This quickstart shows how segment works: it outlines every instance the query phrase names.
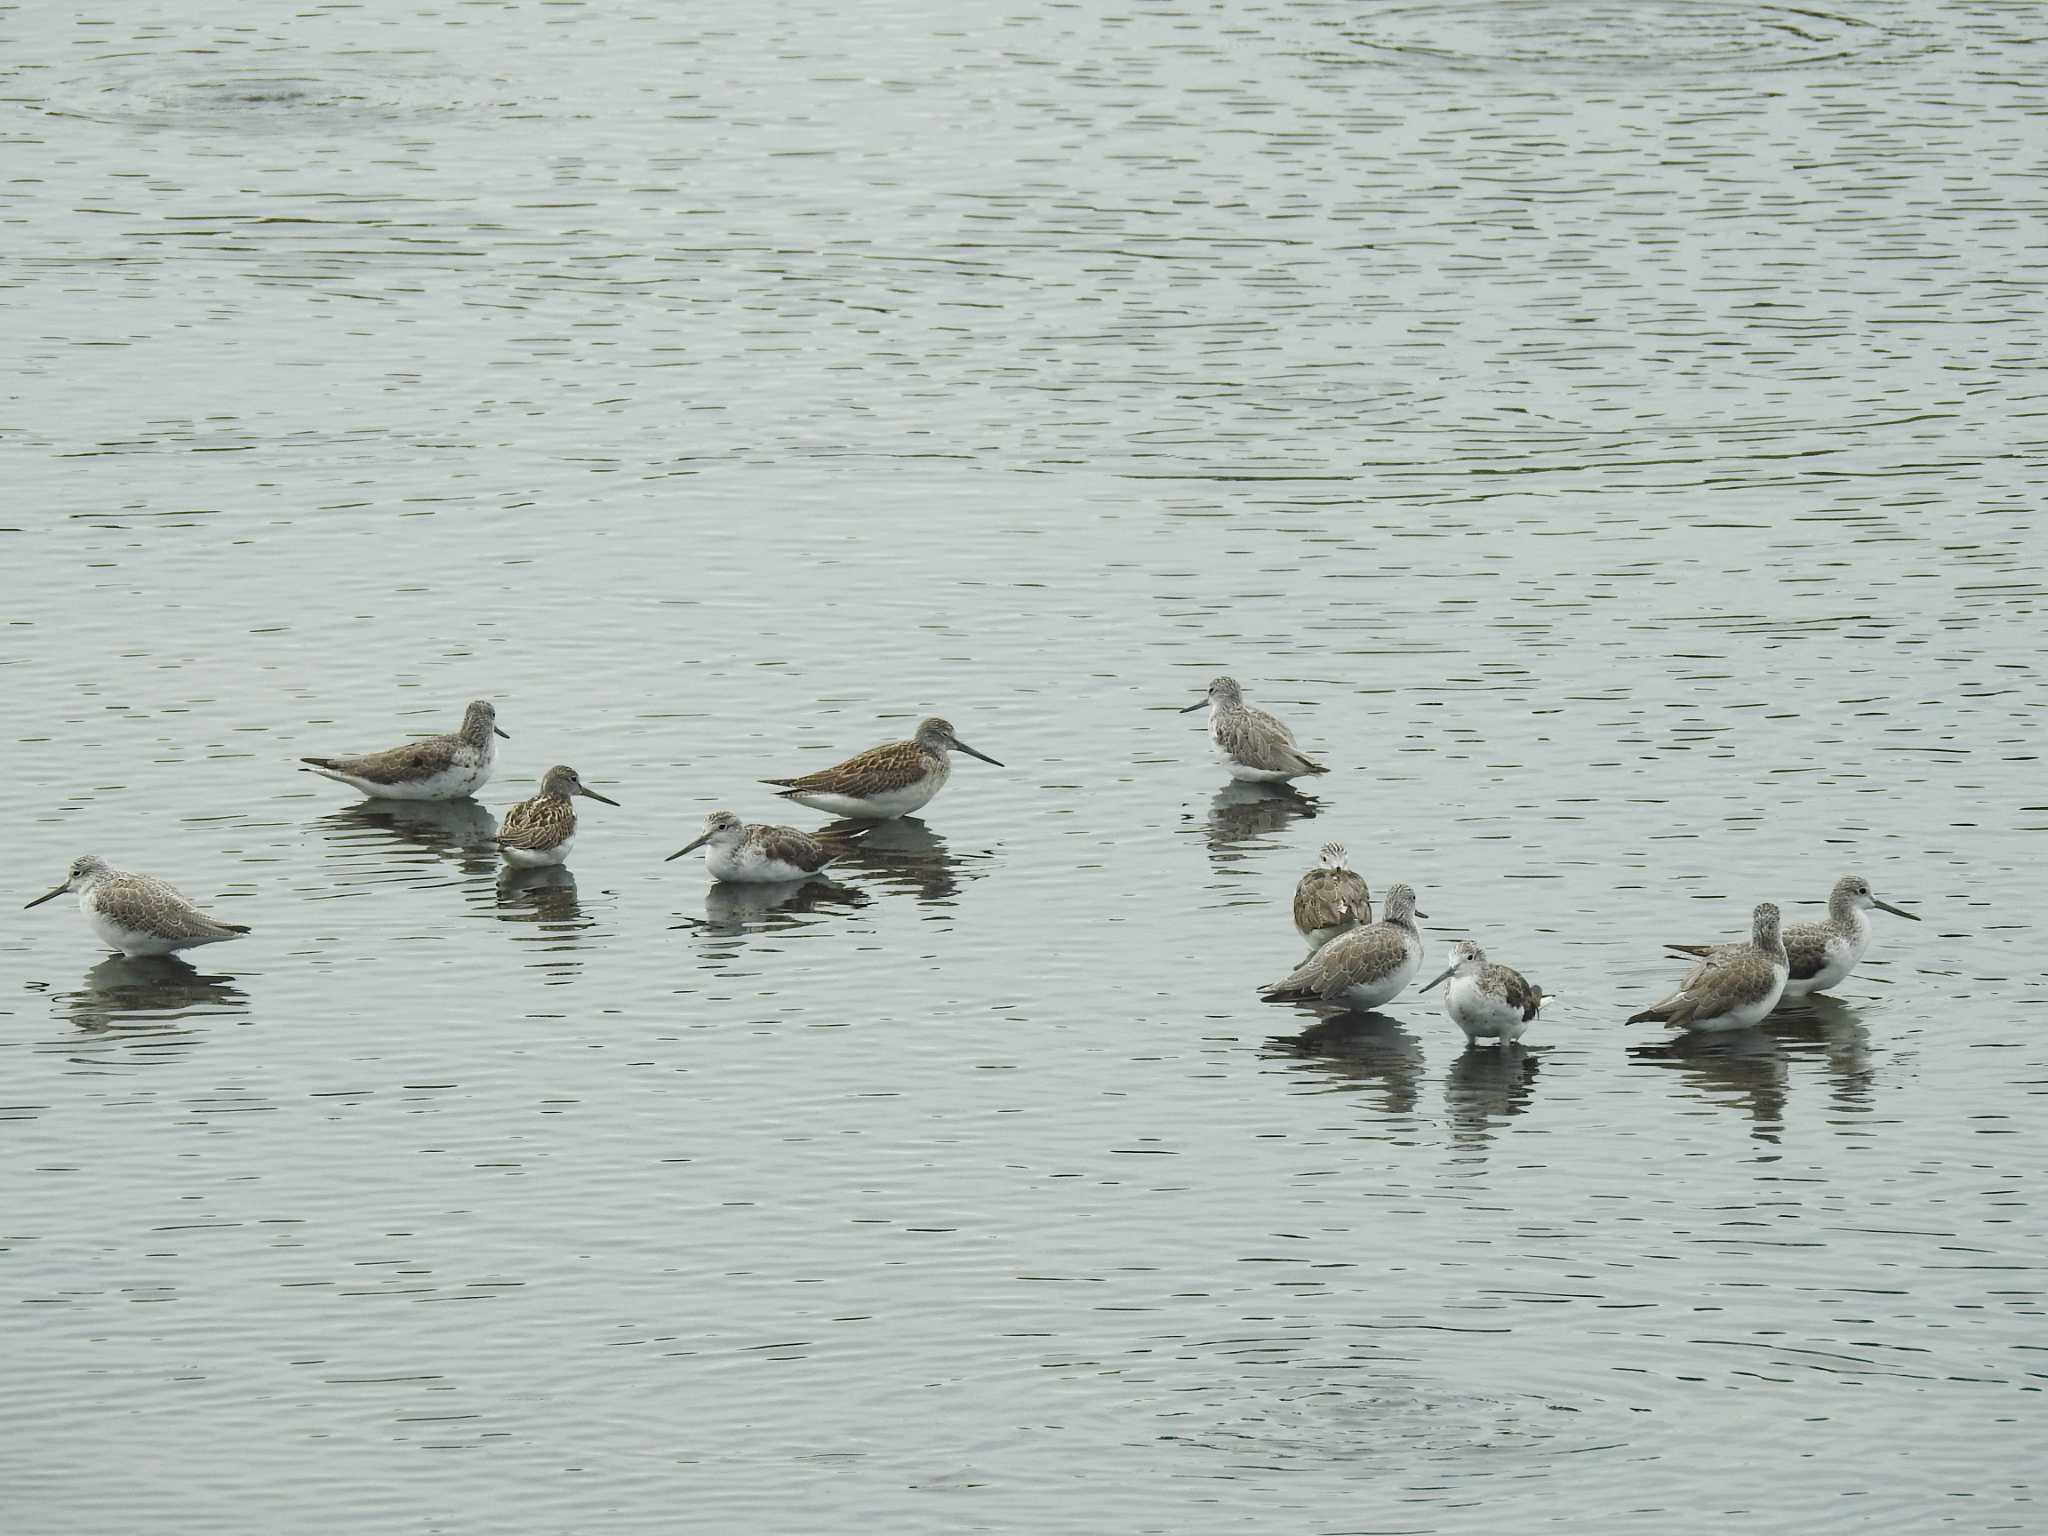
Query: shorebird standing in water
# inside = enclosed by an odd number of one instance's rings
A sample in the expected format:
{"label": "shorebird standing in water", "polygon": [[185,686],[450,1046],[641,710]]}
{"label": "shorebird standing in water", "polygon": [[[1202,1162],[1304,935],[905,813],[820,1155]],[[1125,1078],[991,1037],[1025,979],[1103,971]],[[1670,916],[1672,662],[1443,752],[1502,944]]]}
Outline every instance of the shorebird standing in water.
{"label": "shorebird standing in water", "polygon": [[[1874,908],[1917,922],[1919,917],[1875,897],[1866,878],[1845,874],[1832,887],[1825,921],[1787,925],[1782,932],[1789,970],[1782,998],[1788,1000],[1824,991],[1844,980],[1865,955],[1872,937],[1872,925],[1865,913]],[[1673,944],[1666,945],[1674,951],[1715,961],[1729,959],[1746,947],[1741,945]]]}
{"label": "shorebird standing in water", "polygon": [[1336,937],[1316,951],[1290,975],[1261,989],[1267,1001],[1315,998],[1368,1012],[1397,996],[1414,976],[1422,960],[1422,936],[1416,920],[1415,892],[1406,884],[1395,884],[1387,894],[1382,921],[1363,924]]}
{"label": "shorebird standing in water", "polygon": [[851,838],[867,830],[856,826],[833,840],[820,839],[786,826],[746,823],[729,810],[716,810],[707,815],[704,833],[668,858],[670,862],[703,846],[707,871],[716,881],[746,883],[782,883],[809,880],[851,850]]}
{"label": "shorebird standing in water", "polygon": [[88,854],[73,860],[64,883],[25,905],[24,911],[72,891],[79,894],[79,909],[96,934],[107,944],[127,957],[164,956],[182,949],[231,940],[248,934],[248,926],[222,923],[204,913],[168,883],[146,875],[114,870],[97,856]]}
{"label": "shorebird standing in water", "polygon": [[1320,848],[1321,863],[1300,877],[1293,900],[1293,923],[1313,951],[1361,922],[1370,922],[1370,894],[1366,881],[1348,866],[1344,845],[1331,841]]}
{"label": "shorebird standing in water", "polygon": [[505,814],[495,839],[507,862],[522,867],[561,865],[569,855],[575,836],[577,820],[571,797],[581,795],[615,807],[619,803],[585,786],[574,768],[558,765],[546,771],[538,794],[511,807]]}
{"label": "shorebird standing in water", "polygon": [[1752,1027],[1772,1012],[1785,989],[1789,967],[1778,908],[1767,901],[1754,908],[1752,937],[1748,944],[1730,946],[1723,957],[1703,959],[1686,974],[1677,992],[1627,1019],[1626,1023],[1659,1022],[1693,1032],[1719,1032]]}
{"label": "shorebird standing in water", "polygon": [[1487,1038],[1508,1044],[1518,1040],[1547,1000],[1541,990],[1512,968],[1487,962],[1482,946],[1471,940],[1459,940],[1452,946],[1450,967],[1420,989],[1424,993],[1449,980],[1444,997],[1444,1011],[1472,1042]]}
{"label": "shorebird standing in water", "polygon": [[946,720],[933,716],[922,721],[911,740],[883,744],[830,767],[794,778],[768,779],[785,799],[837,816],[869,820],[895,820],[923,808],[944,786],[951,772],[949,753],[956,750],[1000,768],[1003,764],[963,743]]}
{"label": "shorebird standing in water", "polygon": [[312,771],[351,786],[371,798],[419,800],[450,800],[472,795],[492,776],[495,740],[507,734],[496,727],[494,705],[479,699],[468,704],[461,726],[452,734],[429,737],[380,752],[358,756],[301,758]]}
{"label": "shorebird standing in water", "polygon": [[1207,729],[1231,778],[1255,782],[1284,782],[1301,776],[1325,774],[1330,770],[1301,753],[1289,728],[1273,715],[1245,705],[1240,685],[1228,676],[1213,679],[1204,699],[1179,711],[1186,714],[1207,706],[1210,711]]}

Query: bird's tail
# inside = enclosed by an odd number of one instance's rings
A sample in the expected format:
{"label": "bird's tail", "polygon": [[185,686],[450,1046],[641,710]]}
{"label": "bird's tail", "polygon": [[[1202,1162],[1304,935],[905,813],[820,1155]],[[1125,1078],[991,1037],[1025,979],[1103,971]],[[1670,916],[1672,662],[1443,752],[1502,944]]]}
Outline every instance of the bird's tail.
{"label": "bird's tail", "polygon": [[1667,943],[1663,946],[1668,950],[1696,957],[1708,957],[1711,953],[1714,946],[1707,944]]}

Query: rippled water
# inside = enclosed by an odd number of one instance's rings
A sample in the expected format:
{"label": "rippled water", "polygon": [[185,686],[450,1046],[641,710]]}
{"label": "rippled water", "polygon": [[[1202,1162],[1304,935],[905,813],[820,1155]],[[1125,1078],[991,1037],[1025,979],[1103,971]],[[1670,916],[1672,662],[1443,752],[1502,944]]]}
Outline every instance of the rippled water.
{"label": "rippled water", "polygon": [[[182,967],[107,960],[66,902],[19,914],[0,934],[8,1506],[24,1530],[761,1530],[1388,1531],[2041,1528],[2043,1178],[2042,783],[2048,43],[2033,5],[1399,0],[1381,5],[605,8],[586,4],[0,10],[0,313],[13,379],[0,410],[9,775],[20,901],[87,849],[169,877],[255,934]],[[1326,838],[1422,894],[1432,953],[1468,932],[1560,996],[1521,1050],[1471,1052],[1425,998],[1360,1022],[1255,1001],[1292,960],[1291,885]],[[757,778],[823,764],[933,711],[1008,767],[965,762],[927,816],[874,836],[839,883],[778,906],[663,861],[715,806],[775,814]],[[1728,1041],[1674,1048],[1619,1023],[1673,977],[1659,941],[1733,935],[1764,896],[1805,918],[1849,868],[1927,921],[1889,920],[1840,996]],[[480,694],[512,735],[482,807],[366,807],[292,760],[446,728]],[[1335,768],[1301,799],[1224,786],[1185,702],[1227,669]],[[623,805],[588,805],[572,870],[504,875],[482,840],[499,810],[562,759]]]}

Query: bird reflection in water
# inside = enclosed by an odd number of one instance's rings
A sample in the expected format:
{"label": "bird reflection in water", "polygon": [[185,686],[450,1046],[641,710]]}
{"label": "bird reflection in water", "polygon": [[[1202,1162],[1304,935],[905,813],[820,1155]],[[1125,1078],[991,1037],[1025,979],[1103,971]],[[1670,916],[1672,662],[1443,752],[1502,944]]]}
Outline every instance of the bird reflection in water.
{"label": "bird reflection in water", "polygon": [[1784,1044],[1789,1055],[1797,1060],[1817,1055],[1825,1064],[1831,1104],[1840,1117],[1867,1116],[1875,1099],[1875,1075],[1870,1046],[1870,1036],[1856,1008],[1825,994],[1810,994],[1776,1013],[1765,1027]]}
{"label": "bird reflection in water", "polygon": [[1815,994],[1786,1006],[1760,1026],[1723,1035],[1694,1035],[1632,1049],[1632,1058],[1676,1068],[1715,1101],[1729,1103],[1747,1110],[1757,1139],[1775,1143],[1783,1129],[1794,1063],[1818,1059],[1823,1062],[1836,1122],[1855,1129],[1868,1114],[1874,1098],[1874,1073],[1868,1032],[1855,1009],[1833,997]]}
{"label": "bird reflection in water", "polygon": [[1752,1028],[1712,1034],[1682,1034],[1668,1041],[1633,1047],[1629,1053],[1633,1060],[1673,1069],[1707,1101],[1743,1110],[1751,1120],[1754,1138],[1775,1144],[1782,1130],[1789,1076],[1784,1050],[1766,1030]]}
{"label": "bird reflection in water", "polygon": [[1401,1022],[1384,1014],[1347,1012],[1310,1025],[1298,1035],[1271,1037],[1266,1048],[1269,1055],[1295,1057],[1298,1070],[1322,1074],[1341,1080],[1318,1087],[1378,1086],[1380,1102],[1389,1113],[1407,1114],[1416,1108],[1424,1059],[1420,1040]]}
{"label": "bird reflection in water", "polygon": [[1320,801],[1282,784],[1232,781],[1212,796],[1205,832],[1212,853],[1229,853],[1248,842],[1272,836],[1298,820],[1313,819],[1321,810]]}
{"label": "bird reflection in water", "polygon": [[707,889],[703,919],[686,919],[684,925],[707,933],[728,936],[801,927],[806,916],[866,905],[871,898],[858,889],[832,881],[815,879],[807,881],[777,882],[712,882]]}
{"label": "bird reflection in water", "polygon": [[1454,1136],[1460,1141],[1482,1143],[1490,1140],[1494,1122],[1522,1114],[1530,1104],[1540,1064],[1540,1056],[1518,1043],[1480,1045],[1470,1044],[1450,1067],[1446,1076],[1445,1097]]}
{"label": "bird reflection in water", "polygon": [[492,872],[500,864],[493,840],[498,826],[491,811],[471,798],[448,801],[402,801],[369,799],[344,806],[319,817],[317,822],[330,839],[350,853],[423,851],[456,861],[466,873]]}
{"label": "bird reflection in water", "polygon": [[496,884],[496,915],[503,921],[536,923],[545,928],[575,932],[589,926],[579,905],[576,875],[565,865],[528,867],[507,866],[501,873]]}
{"label": "bird reflection in water", "polygon": [[497,876],[494,915],[506,923],[529,925],[529,931],[519,935],[519,942],[536,946],[529,963],[552,983],[570,982],[581,972],[582,960],[579,951],[584,933],[594,925],[580,907],[575,874],[565,866],[507,867]]}
{"label": "bird reflection in water", "polygon": [[827,840],[856,828],[868,829],[829,869],[834,877],[858,874],[889,890],[907,892],[925,904],[948,903],[958,892],[968,861],[949,851],[946,839],[931,830],[920,818],[906,817],[891,821],[877,822],[836,821],[818,830],[814,835]]}
{"label": "bird reflection in water", "polygon": [[109,957],[86,971],[80,990],[58,994],[54,1000],[74,1027],[90,1033],[117,1031],[134,1036],[137,1044],[164,1045],[196,1038],[196,1021],[247,1012],[247,997],[228,976],[202,974],[185,961],[171,957]]}

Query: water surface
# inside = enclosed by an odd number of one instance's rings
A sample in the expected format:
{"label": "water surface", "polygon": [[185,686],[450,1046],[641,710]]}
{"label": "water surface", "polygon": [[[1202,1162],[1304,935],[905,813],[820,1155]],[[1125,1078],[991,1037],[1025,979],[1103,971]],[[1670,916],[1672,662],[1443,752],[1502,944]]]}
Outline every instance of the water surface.
{"label": "water surface", "polygon": [[[290,17],[202,3],[3,10],[4,619],[19,901],[86,849],[169,877],[255,935],[166,967],[107,960],[66,903],[0,930],[10,1508],[36,1533],[275,1531],[334,1522],[371,1530],[1619,1531],[1720,1517],[1752,1530],[2037,1529],[2043,1372],[2042,837],[2044,181],[2048,54],[2033,6],[1872,1],[1848,11],[1688,0],[1218,6],[316,7]],[[1468,933],[1559,995],[1522,1051],[1470,1051],[1425,997],[1360,1022],[1255,1001],[1294,960],[1292,882],[1334,836],[1380,890],[1415,884],[1435,954]],[[925,818],[877,834],[833,887],[778,904],[665,862],[714,806],[778,815],[759,777],[817,767],[937,711],[1006,768],[965,761]],[[1759,898],[1807,918],[1848,869],[1926,921],[1890,920],[1841,995],[1725,1043],[1673,1047],[1619,1022],[1674,977],[1659,943],[1739,934]],[[511,737],[480,807],[366,807],[293,761],[451,727],[468,697],[491,696]],[[1333,767],[1300,798],[1226,786],[1185,703],[1227,669]],[[506,875],[482,839],[555,760],[623,802],[588,806],[571,871]]]}

